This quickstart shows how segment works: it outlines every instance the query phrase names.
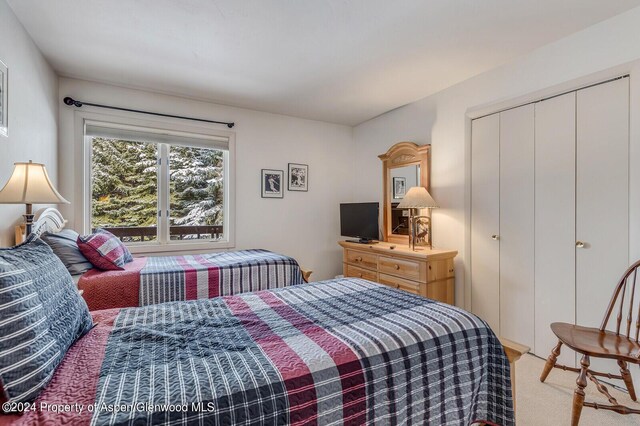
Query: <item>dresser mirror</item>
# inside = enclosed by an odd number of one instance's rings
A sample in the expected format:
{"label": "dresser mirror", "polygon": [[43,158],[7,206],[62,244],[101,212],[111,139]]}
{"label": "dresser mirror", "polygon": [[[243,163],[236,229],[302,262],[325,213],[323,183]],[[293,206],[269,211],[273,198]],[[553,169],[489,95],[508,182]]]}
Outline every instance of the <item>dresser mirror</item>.
{"label": "dresser mirror", "polygon": [[384,241],[408,244],[409,240],[409,209],[400,209],[396,207],[409,189],[415,186],[422,186],[429,189],[429,163],[430,145],[417,145],[411,142],[401,142],[392,146],[386,153],[379,156],[383,163],[383,237]]}

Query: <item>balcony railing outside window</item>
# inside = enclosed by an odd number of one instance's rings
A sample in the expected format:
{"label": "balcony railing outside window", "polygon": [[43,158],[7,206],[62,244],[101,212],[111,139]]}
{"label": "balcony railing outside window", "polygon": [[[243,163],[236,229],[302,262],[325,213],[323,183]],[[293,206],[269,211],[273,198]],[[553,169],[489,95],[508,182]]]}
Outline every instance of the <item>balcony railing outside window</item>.
{"label": "balcony railing outside window", "polygon": [[[219,225],[210,226],[206,225],[197,226],[186,225],[182,226],[170,226],[170,238],[172,241],[185,240],[211,240],[215,241],[223,239],[223,226]],[[104,227],[102,228],[112,233],[123,242],[144,242],[155,241],[157,237],[157,229],[155,226],[139,227],[132,227],[127,226],[123,227]]]}

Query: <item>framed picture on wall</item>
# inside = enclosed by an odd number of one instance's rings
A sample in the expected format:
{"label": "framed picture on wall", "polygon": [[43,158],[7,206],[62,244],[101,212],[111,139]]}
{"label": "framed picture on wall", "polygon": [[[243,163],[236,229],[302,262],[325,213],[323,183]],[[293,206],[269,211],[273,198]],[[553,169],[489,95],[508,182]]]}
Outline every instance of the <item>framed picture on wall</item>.
{"label": "framed picture on wall", "polygon": [[283,187],[282,183],[284,176],[284,170],[262,169],[261,172],[261,194],[262,198],[283,198]]}
{"label": "framed picture on wall", "polygon": [[0,60],[0,136],[8,136],[8,69],[6,65]]}
{"label": "framed picture on wall", "polygon": [[289,163],[288,166],[288,191],[308,191],[308,165],[303,164]]}
{"label": "framed picture on wall", "polygon": [[392,183],[393,185],[393,198],[396,199],[402,199],[406,194],[406,178],[404,177],[393,177]]}

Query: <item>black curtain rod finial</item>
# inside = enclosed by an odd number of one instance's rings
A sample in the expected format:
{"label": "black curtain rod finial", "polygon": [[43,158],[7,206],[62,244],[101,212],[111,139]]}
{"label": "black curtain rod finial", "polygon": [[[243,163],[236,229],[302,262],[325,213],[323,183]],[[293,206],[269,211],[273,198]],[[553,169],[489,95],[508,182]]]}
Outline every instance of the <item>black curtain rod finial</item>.
{"label": "black curtain rod finial", "polygon": [[83,104],[81,102],[77,101],[70,97],[65,97],[63,101],[66,105],[71,106],[82,107]]}
{"label": "black curtain rod finial", "polygon": [[62,99],[64,103],[69,106],[74,106],[79,108],[86,104],[86,105],[96,107],[129,112],[145,114],[158,116],[196,121],[217,124],[224,124],[229,128],[233,128],[235,124],[234,122],[225,122],[210,120],[196,118],[183,116],[159,113],[113,106],[77,101],[70,97],[66,97]]}

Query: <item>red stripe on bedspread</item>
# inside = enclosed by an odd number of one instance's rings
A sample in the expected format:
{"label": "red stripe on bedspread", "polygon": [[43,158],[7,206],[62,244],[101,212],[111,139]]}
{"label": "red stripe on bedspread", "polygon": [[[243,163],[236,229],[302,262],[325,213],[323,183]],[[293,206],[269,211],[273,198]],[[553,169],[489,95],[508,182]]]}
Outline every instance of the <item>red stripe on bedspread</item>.
{"label": "red stripe on bedspread", "polygon": [[261,299],[284,319],[289,322],[324,350],[333,360],[340,375],[343,395],[343,424],[350,425],[360,425],[366,423],[366,400],[365,379],[359,357],[347,344],[321,327],[317,326],[313,322],[280,299],[274,293],[268,292],[257,293]]}
{"label": "red stripe on bedspread", "polygon": [[82,295],[91,311],[96,310],[139,306],[140,280],[140,271],[145,267],[147,260],[146,256],[140,258],[136,258],[131,262],[124,265],[124,270],[108,271],[104,271],[93,269],[85,273],[80,279],[78,283],[78,289],[83,291]]}
{"label": "red stripe on bedspread", "polygon": [[193,266],[182,256],[178,256],[176,259],[179,265],[183,268],[185,280],[185,300],[194,300],[198,298],[198,275],[197,269]]}
{"label": "red stripe on bedspread", "polygon": [[206,267],[208,272],[208,290],[209,298],[218,297],[220,294],[220,271],[219,267],[212,263],[201,255],[197,255],[193,257],[197,262]]}
{"label": "red stripe on bedspread", "polygon": [[[86,407],[95,403],[97,385],[99,380],[100,371],[104,358],[107,341],[119,309],[111,309],[96,312],[92,312],[95,327],[71,347],[57,369],[51,381],[35,402],[36,411],[28,411],[21,415],[0,415],[0,425],[86,425],[90,423],[92,415]],[[75,409],[68,412],[55,412],[51,410],[41,410],[42,404],[53,405],[84,406],[81,412]]]}
{"label": "red stripe on bedspread", "polygon": [[317,397],[314,382],[310,370],[306,364],[292,348],[252,311],[251,307],[241,297],[225,296],[224,300],[231,311],[241,322],[254,341],[258,343],[282,376],[285,384],[289,401],[289,421],[291,425],[317,425]]}

